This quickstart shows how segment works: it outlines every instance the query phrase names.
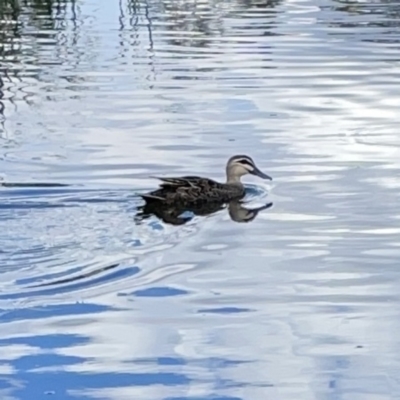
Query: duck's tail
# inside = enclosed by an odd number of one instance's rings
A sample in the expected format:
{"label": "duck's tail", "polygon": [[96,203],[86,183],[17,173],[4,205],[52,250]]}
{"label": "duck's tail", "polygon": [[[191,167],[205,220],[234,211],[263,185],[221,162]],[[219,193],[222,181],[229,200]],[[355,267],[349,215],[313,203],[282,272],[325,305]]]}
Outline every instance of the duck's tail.
{"label": "duck's tail", "polygon": [[147,202],[153,202],[151,203],[158,202],[165,202],[165,198],[158,196],[150,194],[141,194],[140,197],[141,197]]}

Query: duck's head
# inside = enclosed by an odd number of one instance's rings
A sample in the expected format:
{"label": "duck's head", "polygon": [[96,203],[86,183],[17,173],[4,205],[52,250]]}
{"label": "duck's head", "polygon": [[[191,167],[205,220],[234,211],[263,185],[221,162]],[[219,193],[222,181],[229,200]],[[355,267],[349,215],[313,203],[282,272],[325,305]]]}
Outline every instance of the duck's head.
{"label": "duck's head", "polygon": [[240,180],[243,175],[250,174],[257,176],[263,179],[267,179],[272,180],[270,176],[262,172],[255,164],[255,163],[251,157],[244,155],[235,155],[229,159],[226,168],[227,182],[240,182]]}

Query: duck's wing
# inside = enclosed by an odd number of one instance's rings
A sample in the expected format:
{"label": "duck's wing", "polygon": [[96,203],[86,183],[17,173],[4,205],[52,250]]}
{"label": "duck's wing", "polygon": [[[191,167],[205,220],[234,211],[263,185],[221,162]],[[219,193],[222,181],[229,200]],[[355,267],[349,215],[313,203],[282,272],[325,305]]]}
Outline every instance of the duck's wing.
{"label": "duck's wing", "polygon": [[168,187],[172,186],[181,187],[193,187],[197,186],[203,182],[204,180],[208,180],[210,179],[200,177],[198,176],[185,176],[181,177],[154,177],[162,182],[161,185],[163,187]]}
{"label": "duck's wing", "polygon": [[221,193],[223,190],[223,185],[211,179],[195,176],[186,176],[182,177],[158,177],[157,179],[161,180],[160,188],[150,193],[141,196],[146,200],[151,201],[160,201],[170,203],[177,202],[181,202],[185,203],[192,202],[204,201],[210,198],[216,198],[221,197]]}
{"label": "duck's wing", "polygon": [[202,178],[195,176],[173,177],[160,177],[154,176],[152,177],[161,181],[160,188],[148,193],[140,195],[142,198],[148,201],[160,200],[161,201],[166,201],[168,197],[172,196],[176,196],[178,189],[183,188],[196,188],[196,182],[199,182]]}
{"label": "duck's wing", "polygon": [[194,202],[198,204],[205,202],[218,202],[222,203],[230,199],[231,193],[227,190],[225,185],[208,178],[194,177],[197,179],[189,179],[189,184],[176,187],[176,195],[184,202]]}

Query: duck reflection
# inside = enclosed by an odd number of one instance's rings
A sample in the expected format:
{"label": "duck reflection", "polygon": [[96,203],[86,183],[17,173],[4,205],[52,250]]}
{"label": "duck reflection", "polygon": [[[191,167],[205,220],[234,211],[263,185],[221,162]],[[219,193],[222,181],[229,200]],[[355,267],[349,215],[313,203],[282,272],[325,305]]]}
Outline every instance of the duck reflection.
{"label": "duck reflection", "polygon": [[231,220],[240,223],[253,221],[257,216],[259,212],[269,208],[274,204],[271,202],[256,208],[247,208],[243,206],[243,202],[239,200],[233,200],[227,203],[215,202],[204,204],[200,206],[185,206],[163,205],[151,203],[147,203],[140,207],[135,217],[136,222],[139,223],[148,218],[155,216],[165,223],[173,225],[182,225],[190,221],[195,216],[206,216],[214,214],[222,210],[227,208]]}

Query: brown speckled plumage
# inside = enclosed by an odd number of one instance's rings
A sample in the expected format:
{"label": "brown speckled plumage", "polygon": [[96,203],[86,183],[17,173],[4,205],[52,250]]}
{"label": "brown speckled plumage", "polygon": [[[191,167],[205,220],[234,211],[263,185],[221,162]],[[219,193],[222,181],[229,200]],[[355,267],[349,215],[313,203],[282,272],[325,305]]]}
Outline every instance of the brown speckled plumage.
{"label": "brown speckled plumage", "polygon": [[193,176],[187,176],[176,178],[159,178],[162,182],[159,189],[141,196],[147,201],[161,202],[165,204],[198,204],[212,202],[216,201],[221,202],[227,202],[234,199],[239,199],[244,196],[245,192],[243,185],[234,183],[226,184],[219,183],[211,179]]}
{"label": "brown speckled plumage", "polygon": [[243,155],[236,155],[229,159],[226,167],[227,183],[220,183],[208,178],[196,176],[171,177],[159,178],[162,182],[157,190],[140,196],[148,203],[163,205],[198,205],[217,202],[222,203],[226,203],[232,200],[238,200],[244,197],[245,193],[245,189],[240,179],[244,174],[252,174],[260,177],[264,179],[272,179],[257,168],[254,162],[250,157]]}

